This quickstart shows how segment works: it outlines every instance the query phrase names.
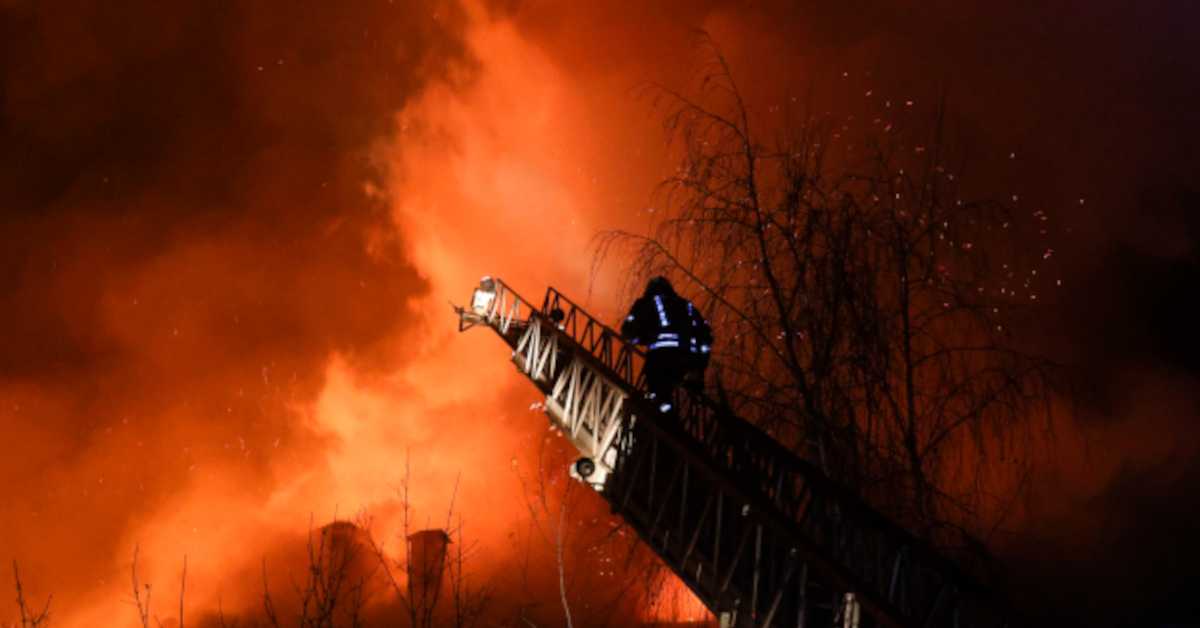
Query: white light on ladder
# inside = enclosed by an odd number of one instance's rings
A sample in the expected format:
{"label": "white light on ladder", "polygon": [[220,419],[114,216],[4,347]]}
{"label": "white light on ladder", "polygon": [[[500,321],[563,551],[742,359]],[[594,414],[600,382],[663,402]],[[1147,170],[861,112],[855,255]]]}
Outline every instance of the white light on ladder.
{"label": "white light on ladder", "polygon": [[472,298],[472,309],[475,314],[482,316],[486,316],[491,308],[493,302],[496,296],[496,291],[495,280],[485,275],[480,282],[480,286],[474,290]]}

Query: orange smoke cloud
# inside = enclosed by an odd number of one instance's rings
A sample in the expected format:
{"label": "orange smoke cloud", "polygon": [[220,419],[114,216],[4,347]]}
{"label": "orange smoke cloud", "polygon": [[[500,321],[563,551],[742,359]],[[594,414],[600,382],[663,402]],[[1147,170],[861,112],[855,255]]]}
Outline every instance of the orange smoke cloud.
{"label": "orange smoke cloud", "polygon": [[[100,7],[81,2],[55,8],[19,1],[3,7],[4,55],[3,93],[0,184],[7,206],[0,220],[0,301],[5,313],[0,369],[0,425],[16,447],[0,460],[0,556],[19,561],[28,592],[54,592],[56,626],[90,626],[130,622],[128,566],[135,544],[141,545],[141,579],[164,590],[177,580],[183,556],[189,556],[189,608],[210,606],[221,590],[253,590],[248,583],[227,581],[239,564],[256,562],[281,535],[302,536],[311,512],[320,521],[355,508],[371,487],[339,499],[339,478],[361,478],[339,466],[335,453],[349,439],[343,423],[321,414],[324,400],[338,399],[338,363],[359,378],[392,373],[416,313],[411,305],[427,288],[401,246],[385,202],[363,192],[384,179],[369,159],[373,143],[388,134],[393,115],[425,85],[470,62],[460,39],[463,15],[444,7],[437,15],[416,4],[367,3],[348,8],[303,2],[282,13],[251,3],[214,10],[143,3]],[[369,399],[344,411],[371,413]],[[402,40],[401,52],[383,43]]]}
{"label": "orange smoke cloud", "polygon": [[[68,627],[131,623],[129,562],[139,547],[139,579],[154,586],[158,608],[170,608],[184,557],[188,566],[187,613],[256,612],[260,559],[286,571],[310,524],[363,515],[393,555],[401,528],[398,488],[410,468],[409,497],[418,526],[442,524],[452,496],[484,564],[496,569],[510,558],[513,529],[528,515],[512,466],[529,462],[545,433],[544,418],[527,409],[536,396],[507,363],[503,347],[483,331],[459,337],[447,301],[462,301],[483,272],[503,276],[535,300],[549,283],[591,293],[601,311],[612,307],[610,278],[590,276],[589,238],[646,195],[650,173],[619,180],[611,175],[628,124],[654,125],[621,95],[588,101],[589,83],[578,81],[507,21],[460,14],[452,8],[377,4],[349,9],[311,6],[286,20],[255,5],[238,8],[236,24],[219,15],[185,11],[154,14],[163,24],[128,41],[130,16],[79,7],[78,23],[65,23],[31,5],[13,9],[56,45],[74,41],[53,58],[34,37],[18,43],[47,66],[6,93],[19,140],[34,148],[35,178],[4,184],[28,211],[4,216],[5,257],[14,288],[3,295],[13,335],[0,381],[1,421],[26,453],[5,459],[0,555],[20,561],[27,591],[54,591],[56,624]],[[90,90],[102,98],[79,117],[67,102]],[[576,515],[593,519],[604,507],[595,496]],[[314,19],[328,29],[310,38],[303,26]],[[201,25],[185,37],[182,24]]]}

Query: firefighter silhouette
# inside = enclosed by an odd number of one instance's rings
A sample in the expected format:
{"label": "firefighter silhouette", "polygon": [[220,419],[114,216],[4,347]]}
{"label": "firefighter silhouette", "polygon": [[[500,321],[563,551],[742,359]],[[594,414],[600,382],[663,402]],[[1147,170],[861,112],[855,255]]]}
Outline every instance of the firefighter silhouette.
{"label": "firefighter silhouette", "polygon": [[689,386],[699,390],[703,385],[703,374],[708,363],[713,340],[710,327],[692,303],[677,295],[667,278],[659,276],[650,280],[643,295],[633,305],[621,328],[621,335],[634,344],[643,345],[648,349],[644,370],[648,396],[662,414],[673,410],[673,397],[675,389],[686,380]]}

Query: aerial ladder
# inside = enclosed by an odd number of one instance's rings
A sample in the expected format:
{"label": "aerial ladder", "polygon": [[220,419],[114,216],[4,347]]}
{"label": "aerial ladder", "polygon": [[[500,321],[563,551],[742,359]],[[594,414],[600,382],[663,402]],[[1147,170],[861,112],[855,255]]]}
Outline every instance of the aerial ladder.
{"label": "aerial ladder", "polygon": [[552,287],[537,307],[500,280],[485,276],[466,307],[457,308],[460,332],[479,325],[492,328],[511,349],[514,365],[545,395],[544,410],[580,454],[569,475],[590,485],[717,617],[722,627],[887,628],[1003,628],[1013,625],[999,602],[952,563],[757,428],[700,393],[678,390],[674,420],[665,420],[644,400],[643,352]]}

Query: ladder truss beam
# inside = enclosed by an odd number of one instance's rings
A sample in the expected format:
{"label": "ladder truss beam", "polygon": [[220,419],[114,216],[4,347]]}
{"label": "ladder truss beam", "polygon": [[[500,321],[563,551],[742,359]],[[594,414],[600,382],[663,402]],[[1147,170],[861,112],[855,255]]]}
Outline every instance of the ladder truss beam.
{"label": "ladder truss beam", "polygon": [[550,288],[537,308],[499,280],[485,278],[468,308],[459,308],[460,331],[480,324],[490,327],[511,347],[514,364],[546,395],[545,409],[551,419],[595,470],[582,480],[589,482],[713,612],[739,627],[783,626],[857,628],[862,627],[1003,628],[1009,625],[999,603],[951,563],[754,426],[702,395],[679,392],[674,419],[666,420],[644,402],[643,353],[558,291]]}

